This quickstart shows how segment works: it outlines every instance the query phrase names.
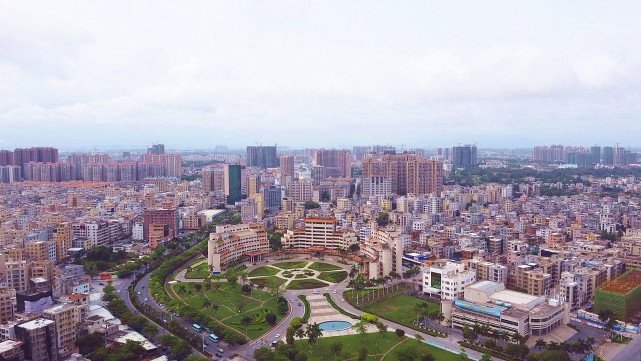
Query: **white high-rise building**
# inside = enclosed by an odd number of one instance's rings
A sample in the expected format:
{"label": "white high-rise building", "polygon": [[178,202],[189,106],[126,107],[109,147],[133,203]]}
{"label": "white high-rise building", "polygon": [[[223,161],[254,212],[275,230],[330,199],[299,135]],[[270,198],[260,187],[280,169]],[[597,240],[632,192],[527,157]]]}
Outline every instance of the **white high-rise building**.
{"label": "white high-rise building", "polygon": [[422,266],[423,278],[423,292],[433,296],[439,297],[443,299],[451,300],[463,298],[463,292],[466,286],[470,285],[476,281],[476,275],[474,271],[465,269],[464,263],[447,262],[443,264],[428,266]]}

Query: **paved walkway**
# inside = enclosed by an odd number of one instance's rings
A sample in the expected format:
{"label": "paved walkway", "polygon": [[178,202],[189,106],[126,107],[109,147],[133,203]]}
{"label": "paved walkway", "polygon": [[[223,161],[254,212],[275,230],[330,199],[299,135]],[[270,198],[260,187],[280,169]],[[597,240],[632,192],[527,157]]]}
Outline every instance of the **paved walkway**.
{"label": "paved walkway", "polygon": [[[317,287],[324,287],[328,285],[333,285],[334,283],[324,280],[318,278],[321,273],[328,273],[343,272],[343,269],[337,269],[324,271],[320,271],[309,268],[313,263],[318,261],[300,260],[302,261],[294,260],[290,262],[306,263],[303,267],[289,268],[283,268],[279,267],[274,264],[264,265],[279,270],[274,276],[287,281],[282,286],[286,288],[292,281],[297,280],[302,281],[312,279],[324,283],[324,285],[320,285]],[[273,276],[250,276],[248,280],[268,278]],[[298,278],[297,276],[302,276]]]}

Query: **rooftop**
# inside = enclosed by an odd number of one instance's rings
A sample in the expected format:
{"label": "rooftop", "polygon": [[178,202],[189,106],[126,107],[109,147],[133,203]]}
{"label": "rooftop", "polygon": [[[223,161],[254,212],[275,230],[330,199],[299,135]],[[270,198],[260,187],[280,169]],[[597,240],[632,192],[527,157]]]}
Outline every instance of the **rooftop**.
{"label": "rooftop", "polygon": [[614,280],[607,283],[601,287],[602,290],[615,293],[623,294],[627,294],[641,285],[641,269],[636,268],[627,272]]}
{"label": "rooftop", "polygon": [[45,327],[46,326],[54,323],[54,321],[42,318],[40,318],[21,324],[17,326],[25,329],[32,330],[33,330]]}

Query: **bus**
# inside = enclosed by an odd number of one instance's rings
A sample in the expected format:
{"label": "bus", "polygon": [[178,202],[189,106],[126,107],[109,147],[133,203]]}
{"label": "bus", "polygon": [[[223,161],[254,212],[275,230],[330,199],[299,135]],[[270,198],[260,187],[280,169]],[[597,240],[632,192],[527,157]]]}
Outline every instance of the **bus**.
{"label": "bus", "polygon": [[209,336],[209,338],[212,342],[217,343],[219,342],[219,337],[212,333]]}
{"label": "bus", "polygon": [[195,331],[200,332],[201,332],[202,328],[200,325],[196,324],[192,324],[192,327]]}

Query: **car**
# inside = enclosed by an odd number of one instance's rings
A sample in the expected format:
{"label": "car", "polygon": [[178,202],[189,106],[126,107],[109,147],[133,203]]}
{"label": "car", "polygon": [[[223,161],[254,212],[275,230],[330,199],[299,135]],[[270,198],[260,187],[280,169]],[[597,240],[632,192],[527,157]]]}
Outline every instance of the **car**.
{"label": "car", "polygon": [[314,294],[318,294],[321,292],[317,289],[315,289],[314,292]]}
{"label": "car", "polygon": [[301,304],[299,301],[298,306],[302,306],[302,302]]}
{"label": "car", "polygon": [[330,291],[330,288],[326,288],[326,291]]}
{"label": "car", "polygon": [[220,348],[216,350],[220,353],[223,353],[225,351],[221,348]]}
{"label": "car", "polygon": [[139,291],[138,290],[137,295],[141,295],[141,292]]}
{"label": "car", "polygon": [[281,334],[277,334],[276,333],[275,338],[280,338],[281,336]]}
{"label": "car", "polygon": [[99,285],[104,286],[105,284],[106,283],[100,282],[99,281]]}
{"label": "car", "polygon": [[217,353],[214,354],[218,357],[222,357],[223,355],[222,354],[217,352]]}
{"label": "car", "polygon": [[335,290],[332,292],[335,294],[338,292]]}
{"label": "car", "polygon": [[148,302],[148,298],[146,298],[145,297],[144,302]]}

